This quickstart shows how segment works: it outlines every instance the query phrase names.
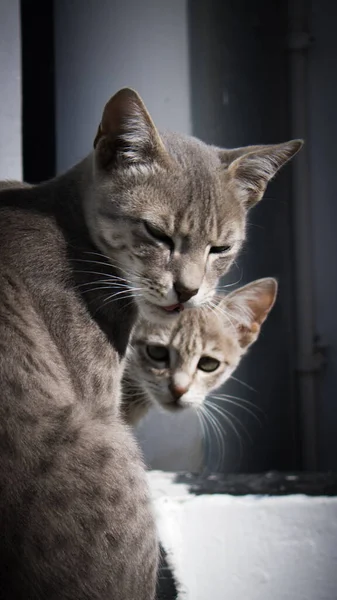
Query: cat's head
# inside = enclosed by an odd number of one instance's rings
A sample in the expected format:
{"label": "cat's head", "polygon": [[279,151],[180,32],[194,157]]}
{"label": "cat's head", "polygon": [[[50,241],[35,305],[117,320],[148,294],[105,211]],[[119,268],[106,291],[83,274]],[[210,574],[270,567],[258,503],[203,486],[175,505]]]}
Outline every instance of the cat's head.
{"label": "cat's head", "polygon": [[277,293],[277,284],[275,279],[268,278],[255,281],[223,297],[217,297],[215,310],[200,308],[183,311],[176,322],[161,327],[141,320],[135,330],[127,361],[126,376],[141,386],[146,397],[154,404],[158,403],[169,410],[174,410],[202,404],[208,394],[222,385],[232,374],[249,347],[257,340],[262,325],[274,304]]}
{"label": "cat's head", "polygon": [[225,274],[235,259],[244,241],[247,211],[262,198],[268,182],[282,166],[300,149],[302,142],[297,140],[277,145],[248,147],[231,150],[225,150],[207,145],[193,138],[171,133],[159,134],[140,97],[131,89],[123,89],[110,99],[105,107],[94,145],[94,170],[93,187],[89,189],[85,203],[87,220],[94,242],[115,267],[119,267],[124,277],[132,287],[141,316],[153,322],[169,321],[176,317],[182,304],[187,307],[198,307],[213,294],[220,276]]}

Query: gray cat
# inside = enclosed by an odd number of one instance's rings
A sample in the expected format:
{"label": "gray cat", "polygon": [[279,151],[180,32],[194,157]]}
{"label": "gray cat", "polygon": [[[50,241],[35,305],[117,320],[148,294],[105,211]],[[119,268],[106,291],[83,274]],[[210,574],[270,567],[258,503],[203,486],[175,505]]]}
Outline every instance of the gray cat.
{"label": "gray cat", "polygon": [[120,415],[120,385],[124,353],[139,309],[141,316],[162,324],[176,318],[181,308],[201,305],[211,295],[219,277],[227,271],[244,241],[247,210],[261,198],[269,179],[301,147],[301,142],[226,151],[207,146],[196,140],[172,134],[159,135],[138,94],[125,88],[107,103],[91,154],[63,176],[35,187],[5,184],[0,194],[0,443],[0,597],[9,600],[150,600],[154,599],[158,557],[157,537],[143,465],[133,438]]}
{"label": "gray cat", "polygon": [[274,304],[277,293],[277,282],[271,278],[265,278],[246,285],[225,296],[216,296],[208,308],[202,307],[182,312],[175,322],[162,326],[139,320],[132,337],[132,344],[128,349],[126,366],[123,377],[123,400],[122,407],[125,420],[132,425],[136,425],[146,414],[151,407],[158,405],[171,412],[176,412],[186,408],[194,408],[203,414],[207,413],[205,401],[207,396],[219,388],[230,378],[249,348],[258,338],[262,326]]}

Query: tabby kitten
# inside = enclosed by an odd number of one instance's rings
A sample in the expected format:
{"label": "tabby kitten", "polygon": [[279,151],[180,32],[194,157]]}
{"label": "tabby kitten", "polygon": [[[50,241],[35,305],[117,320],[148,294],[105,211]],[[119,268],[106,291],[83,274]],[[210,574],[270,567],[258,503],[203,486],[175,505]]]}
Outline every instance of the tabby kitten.
{"label": "tabby kitten", "polygon": [[136,425],[152,406],[159,406],[170,411],[178,411],[185,408],[202,406],[207,396],[224,384],[238,366],[243,356],[259,336],[261,326],[267,317],[275,302],[277,293],[277,283],[272,277],[255,281],[223,297],[216,297],[212,303],[212,308],[201,308],[184,311],[174,323],[161,326],[152,324],[143,320],[137,324],[127,355],[127,360],[123,380],[123,416],[129,424]]}
{"label": "tabby kitten", "polygon": [[176,134],[159,135],[138,94],[125,88],[106,104],[91,154],[63,176],[34,187],[5,183],[0,194],[0,458],[0,597],[5,599],[150,600],[154,598],[158,556],[157,537],[143,465],[136,445],[120,414],[120,385],[125,349],[139,309],[142,316],[159,324],[170,323],[184,306],[199,306],[213,290],[219,276],[227,271],[244,241],[247,210],[261,198],[269,179],[302,145],[297,141],[277,145],[224,151]]}

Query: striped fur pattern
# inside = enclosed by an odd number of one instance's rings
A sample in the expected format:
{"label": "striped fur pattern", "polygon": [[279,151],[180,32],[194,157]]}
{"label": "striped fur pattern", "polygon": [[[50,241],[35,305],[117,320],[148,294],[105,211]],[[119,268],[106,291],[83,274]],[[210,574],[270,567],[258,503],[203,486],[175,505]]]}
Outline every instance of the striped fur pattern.
{"label": "striped fur pattern", "polygon": [[[95,171],[100,187],[88,188],[86,196],[87,220],[94,240],[103,253],[125,271],[129,285],[134,288],[136,301],[142,317],[158,324],[175,316],[164,311],[163,307],[178,303],[177,287],[194,292],[186,303],[186,307],[193,308],[203,304],[213,295],[218,279],[228,271],[245,241],[247,212],[262,196],[270,179],[301,147],[301,141],[292,141],[277,145],[245,147],[234,150],[225,150],[207,145],[194,138],[172,133],[159,133],[139,96],[131,90],[122,90],[106,105],[95,141]],[[111,172],[117,165],[116,176],[111,180]]]}
{"label": "striped fur pattern", "polygon": [[[257,340],[262,325],[273,306],[277,295],[277,284],[274,279],[266,278],[251,283],[226,296],[215,298],[209,307],[183,311],[174,325],[160,326],[143,321],[137,324],[127,356],[127,362],[123,380],[123,409],[125,418],[129,424],[136,425],[145,415],[151,406],[158,405],[169,411],[177,411],[187,408],[197,408],[203,404],[208,394],[221,387],[233,373],[250,346]],[[206,371],[201,368],[205,357],[216,361],[214,370]],[[168,354],[153,354],[150,350],[154,347],[166,349]],[[180,397],[175,393],[178,388]]]}
{"label": "striped fur pattern", "polygon": [[[120,390],[125,351],[139,311],[150,320],[164,325],[173,323],[178,315],[162,308],[177,302],[177,285],[194,292],[185,307],[198,307],[212,295],[218,278],[227,271],[244,242],[246,212],[258,198],[244,182],[258,180],[261,191],[269,179],[301,146],[298,142],[238,151],[232,161],[224,157],[224,152],[193,139],[173,134],[159,135],[139,96],[131,90],[121,90],[106,104],[91,154],[67,173],[37,186],[5,182],[0,193],[0,468],[0,598],[7,600],[154,600],[158,560],[157,534],[143,464],[133,437],[120,415]],[[239,167],[241,158],[254,157],[243,177]],[[263,154],[263,167],[257,169]]]}

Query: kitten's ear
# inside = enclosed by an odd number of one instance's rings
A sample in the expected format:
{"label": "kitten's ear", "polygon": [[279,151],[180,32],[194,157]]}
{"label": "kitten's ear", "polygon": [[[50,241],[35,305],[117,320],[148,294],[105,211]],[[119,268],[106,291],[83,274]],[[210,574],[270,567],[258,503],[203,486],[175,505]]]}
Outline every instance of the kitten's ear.
{"label": "kitten's ear", "polygon": [[251,146],[230,150],[220,150],[220,157],[221,161],[227,169],[229,177],[233,180],[239,194],[246,205],[248,209],[255,204],[262,198],[268,183],[275,175],[281,167],[295,155],[301,148],[303,144],[303,140],[293,140],[288,142],[275,145]]}
{"label": "kitten's ear", "polygon": [[168,156],[157,130],[139,95],[133,89],[125,88],[115,94],[105,105],[102,118],[93,144],[98,156],[100,167],[107,168],[115,161],[126,167],[132,165],[149,165],[155,162],[162,163],[168,160]]}
{"label": "kitten's ear", "polygon": [[278,286],[276,280],[272,278],[264,278],[253,282],[233,292],[224,298],[221,303],[233,323],[237,329],[239,336],[239,343],[242,348],[247,348],[256,341],[259,335],[262,324],[266,319],[274,304],[276,299]]}

